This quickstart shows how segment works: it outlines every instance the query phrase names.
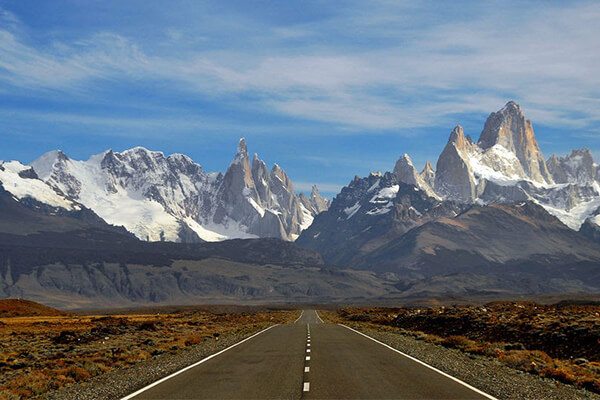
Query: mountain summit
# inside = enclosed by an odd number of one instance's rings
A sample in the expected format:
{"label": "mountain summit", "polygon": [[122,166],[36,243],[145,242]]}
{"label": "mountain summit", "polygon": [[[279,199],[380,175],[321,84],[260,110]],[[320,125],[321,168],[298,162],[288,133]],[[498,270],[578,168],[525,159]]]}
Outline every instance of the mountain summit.
{"label": "mountain summit", "polygon": [[495,113],[491,113],[486,122],[477,145],[484,151],[498,145],[516,155],[523,170],[524,176],[535,182],[551,184],[553,181],[540,150],[536,139],[531,121],[525,118],[525,116],[519,105],[510,100],[502,109]]}
{"label": "mountain summit", "polygon": [[[310,228],[302,234],[299,243],[322,252],[328,262],[354,263],[387,242],[391,248],[399,245],[395,240],[418,226],[446,217],[448,225],[460,229],[464,224],[456,216],[475,206],[484,206],[481,210],[473,211],[471,215],[496,215],[484,207],[499,203],[517,207],[523,204],[535,205],[528,208],[536,219],[544,212],[558,218],[551,226],[567,225],[572,230],[579,230],[583,223],[589,237],[599,238],[600,210],[600,184],[597,166],[588,150],[576,150],[566,157],[552,156],[547,164],[540,150],[532,126],[519,105],[511,101],[498,111],[489,114],[478,141],[474,142],[459,124],[451,131],[448,141],[438,159],[435,172],[429,162],[419,175],[409,155],[405,153],[396,163],[392,173],[374,174],[364,178],[356,178],[336,196],[329,210],[318,217]],[[494,243],[493,230],[477,233]],[[468,242],[453,245],[469,249]],[[488,224],[481,220],[481,226]]]}
{"label": "mountain summit", "polygon": [[122,226],[143,240],[157,241],[161,240],[191,242],[200,241],[215,241],[234,238],[272,237],[288,240],[294,240],[319,211],[326,207],[327,202],[321,198],[314,198],[319,207],[306,207],[300,197],[294,192],[293,183],[282,169],[276,164],[270,173],[265,163],[256,154],[250,163],[246,141],[242,138],[239,142],[236,153],[226,173],[206,173],[201,166],[183,154],[169,155],[139,147],[120,152],[109,150],[82,161],[73,160],[60,151],[48,152],[32,163],[34,170],[39,171],[40,178],[51,188],[88,207],[109,223]]}

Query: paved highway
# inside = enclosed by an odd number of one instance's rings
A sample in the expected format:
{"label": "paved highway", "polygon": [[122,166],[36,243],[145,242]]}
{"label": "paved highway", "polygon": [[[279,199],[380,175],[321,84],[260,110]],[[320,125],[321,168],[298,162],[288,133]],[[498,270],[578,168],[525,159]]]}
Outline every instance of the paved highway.
{"label": "paved highway", "polygon": [[342,399],[488,399],[493,398],[455,379],[344,326],[324,323],[314,310],[305,310],[294,324],[274,326],[173,376],[168,377],[123,399]]}

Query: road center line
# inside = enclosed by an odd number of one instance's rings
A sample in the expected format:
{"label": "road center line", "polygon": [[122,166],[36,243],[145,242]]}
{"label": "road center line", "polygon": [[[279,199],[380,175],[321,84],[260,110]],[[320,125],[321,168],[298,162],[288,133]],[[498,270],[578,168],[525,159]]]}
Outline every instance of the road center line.
{"label": "road center line", "polygon": [[310,356],[306,356],[305,360],[308,361],[310,360]]}
{"label": "road center line", "polygon": [[310,371],[310,367],[305,367],[304,370],[304,372],[308,373]]}
{"label": "road center line", "polygon": [[304,382],[303,390],[304,392],[308,392],[310,389],[310,383],[308,382]]}

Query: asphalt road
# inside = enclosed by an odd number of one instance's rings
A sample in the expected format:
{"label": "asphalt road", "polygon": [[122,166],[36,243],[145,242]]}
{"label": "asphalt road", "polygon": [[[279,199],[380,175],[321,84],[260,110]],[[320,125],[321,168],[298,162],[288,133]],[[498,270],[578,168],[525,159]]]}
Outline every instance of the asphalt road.
{"label": "asphalt road", "polygon": [[490,398],[463,384],[362,335],[343,326],[323,323],[315,311],[305,310],[294,324],[275,326],[200,364],[149,388],[130,398],[139,399],[377,399],[481,399]]}

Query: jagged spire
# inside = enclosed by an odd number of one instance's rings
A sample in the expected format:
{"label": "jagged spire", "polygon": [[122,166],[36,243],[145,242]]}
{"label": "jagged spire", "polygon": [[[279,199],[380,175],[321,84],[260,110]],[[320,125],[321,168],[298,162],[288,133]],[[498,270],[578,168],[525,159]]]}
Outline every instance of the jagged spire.
{"label": "jagged spire", "polygon": [[531,121],[527,119],[519,105],[513,101],[509,101],[503,108],[496,112],[491,113],[487,120],[481,133],[478,144],[481,149],[486,150],[494,146],[499,145],[516,155],[519,160],[525,174],[533,181],[545,183],[553,183],[552,177],[548,170],[544,159],[537,142]]}
{"label": "jagged spire", "polygon": [[237,149],[237,154],[242,156],[247,157],[248,156],[246,140],[242,137],[243,138],[240,138]]}

